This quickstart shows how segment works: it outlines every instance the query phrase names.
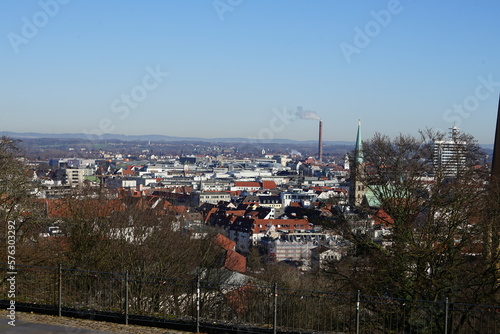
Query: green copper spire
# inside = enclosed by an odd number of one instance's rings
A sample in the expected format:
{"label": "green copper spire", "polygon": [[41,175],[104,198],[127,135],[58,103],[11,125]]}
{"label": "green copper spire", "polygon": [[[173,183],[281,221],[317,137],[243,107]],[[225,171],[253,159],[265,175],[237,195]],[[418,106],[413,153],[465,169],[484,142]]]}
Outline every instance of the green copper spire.
{"label": "green copper spire", "polygon": [[359,118],[358,123],[358,127],[356,140],[355,151],[355,162],[358,164],[362,164],[364,159],[363,158],[362,146],[361,131],[361,122]]}

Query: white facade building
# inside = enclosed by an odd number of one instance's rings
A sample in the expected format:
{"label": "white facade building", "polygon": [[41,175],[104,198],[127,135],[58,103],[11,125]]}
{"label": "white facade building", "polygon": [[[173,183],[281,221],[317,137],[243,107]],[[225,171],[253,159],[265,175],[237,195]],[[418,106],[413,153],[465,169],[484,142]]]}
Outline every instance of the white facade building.
{"label": "white facade building", "polygon": [[458,134],[458,127],[452,126],[450,134],[450,139],[443,141],[435,141],[433,144],[433,165],[436,175],[440,175],[446,177],[450,177],[457,176],[459,172],[465,168],[466,162],[466,141],[461,141],[457,138]]}

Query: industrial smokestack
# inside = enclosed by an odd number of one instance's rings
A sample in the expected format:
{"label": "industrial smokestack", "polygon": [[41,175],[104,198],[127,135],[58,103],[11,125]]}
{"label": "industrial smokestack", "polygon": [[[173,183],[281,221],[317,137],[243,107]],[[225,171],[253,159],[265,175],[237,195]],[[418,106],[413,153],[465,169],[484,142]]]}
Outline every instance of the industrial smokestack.
{"label": "industrial smokestack", "polygon": [[323,128],[322,130],[323,125],[321,119],[319,122],[319,134],[318,151],[318,155],[320,164],[322,162],[323,148],[322,138],[322,134]]}

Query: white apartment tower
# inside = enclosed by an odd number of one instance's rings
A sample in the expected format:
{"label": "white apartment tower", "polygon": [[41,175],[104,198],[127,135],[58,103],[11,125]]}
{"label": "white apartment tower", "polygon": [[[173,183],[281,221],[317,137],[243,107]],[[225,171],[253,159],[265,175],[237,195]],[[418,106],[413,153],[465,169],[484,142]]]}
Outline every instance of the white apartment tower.
{"label": "white apartment tower", "polygon": [[433,144],[433,166],[437,177],[454,177],[458,175],[460,171],[464,169],[466,162],[466,142],[459,139],[459,129],[454,125],[450,130],[450,138],[447,140],[435,141]]}

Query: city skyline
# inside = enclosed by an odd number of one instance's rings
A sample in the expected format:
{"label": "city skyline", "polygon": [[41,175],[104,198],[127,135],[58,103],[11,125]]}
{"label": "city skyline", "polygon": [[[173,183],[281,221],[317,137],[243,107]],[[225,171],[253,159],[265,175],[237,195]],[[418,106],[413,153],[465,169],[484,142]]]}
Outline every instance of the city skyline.
{"label": "city skyline", "polygon": [[391,136],[431,128],[447,133],[450,127],[455,126],[472,135],[482,144],[493,144],[500,82],[500,47],[494,41],[500,24],[495,16],[500,5],[493,1],[456,3],[449,1],[434,3],[427,1],[377,1],[357,3],[322,1],[308,2],[221,0],[197,2],[193,5],[175,1],[118,2],[40,0],[36,1],[4,1],[0,5],[4,18],[0,23],[3,71],[0,104],[2,110],[0,131],[27,132],[145,135],[152,134],[181,137],[270,139],[283,138],[300,141],[317,139],[318,119],[323,120],[323,140],[328,141],[354,141],[357,121],[362,120],[365,140],[377,132]]}

